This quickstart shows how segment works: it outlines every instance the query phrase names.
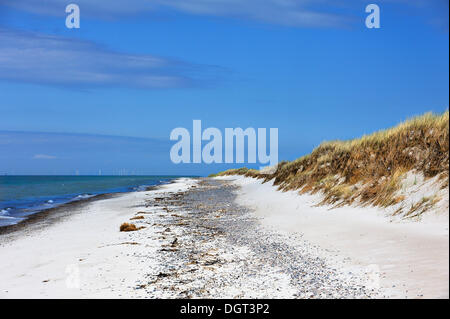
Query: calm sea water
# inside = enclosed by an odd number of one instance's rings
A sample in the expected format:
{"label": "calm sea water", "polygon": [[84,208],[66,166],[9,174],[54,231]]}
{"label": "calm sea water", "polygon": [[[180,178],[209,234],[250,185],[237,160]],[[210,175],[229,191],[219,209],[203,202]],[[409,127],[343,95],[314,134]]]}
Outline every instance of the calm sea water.
{"label": "calm sea water", "polygon": [[23,220],[28,216],[49,208],[55,207],[65,203],[91,197],[99,194],[136,191],[145,190],[146,187],[166,183],[179,176],[0,176],[0,227],[18,223]]}

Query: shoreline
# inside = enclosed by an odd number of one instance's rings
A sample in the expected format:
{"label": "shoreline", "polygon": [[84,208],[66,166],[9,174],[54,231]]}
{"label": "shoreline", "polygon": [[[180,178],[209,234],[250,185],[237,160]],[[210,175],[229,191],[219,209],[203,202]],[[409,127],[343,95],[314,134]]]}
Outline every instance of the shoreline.
{"label": "shoreline", "polygon": [[[379,268],[371,266],[355,243],[344,238],[342,233],[328,232],[333,227],[325,219],[325,215],[332,224],[337,221],[329,212],[321,211],[322,219],[314,219],[315,207],[307,219],[296,220],[291,214],[299,211],[297,207],[289,206],[285,196],[291,195],[268,189],[270,185],[256,185],[253,179],[225,178],[182,178],[167,184],[159,185],[147,191],[124,193],[72,205],[54,215],[54,221],[40,228],[37,221],[31,226],[0,237],[0,252],[2,259],[0,266],[0,298],[288,298],[430,298],[435,297],[448,298],[448,291],[445,287],[444,277],[448,278],[448,266],[418,281],[416,275],[411,278],[422,285],[437,283],[437,291],[424,291],[422,295],[410,287],[412,280],[399,276],[400,284],[391,276],[393,272],[380,263]],[[130,232],[119,232],[119,226],[125,222],[133,223],[141,230]],[[338,223],[334,229],[341,227],[350,237],[361,235]],[[386,243],[381,240],[371,244],[382,254]],[[448,261],[448,232],[447,228],[447,256],[439,256],[438,261]],[[358,222],[357,215],[348,214],[348,221]],[[400,254],[400,262],[407,263],[412,261]],[[295,204],[299,206],[304,198],[297,195]],[[310,230],[301,227],[298,221],[305,222]],[[431,266],[427,263],[418,266],[426,269]],[[411,276],[397,265],[399,272]],[[407,293],[403,284],[409,284]]]}
{"label": "shoreline", "polygon": [[[147,186],[144,190],[134,190],[111,192],[95,194],[87,198],[82,198],[68,201],[57,206],[40,210],[27,216],[21,221],[15,224],[0,226],[0,236],[9,234],[24,229],[25,227],[36,226],[37,223],[41,224],[40,227],[44,227],[67,215],[70,209],[74,209],[76,210],[83,205],[87,205],[95,201],[104,199],[113,198],[125,194],[136,192],[149,191],[154,190],[163,185],[171,184],[181,177],[177,178],[174,178],[156,185]],[[45,219],[49,217],[49,220]]]}
{"label": "shoreline", "polygon": [[[127,193],[106,193],[100,194],[84,199],[80,199],[75,201],[68,202],[55,207],[44,209],[28,216],[22,221],[12,225],[0,226],[0,236],[12,234],[21,231],[26,230],[27,227],[45,227],[57,222],[61,219],[70,215],[69,211],[72,209],[77,210],[84,205],[89,205],[89,204],[98,200],[107,199]],[[40,224],[39,226],[36,224]]]}
{"label": "shoreline", "polygon": [[127,176],[44,176],[13,175],[2,177],[4,183],[0,189],[1,196],[0,205],[0,230],[6,227],[14,226],[24,222],[36,215],[46,215],[59,207],[86,201],[86,199],[95,199],[99,198],[98,196],[149,190],[156,186],[166,184],[177,178],[188,177],[195,177],[193,176],[175,176],[163,175],[145,176],[141,175]]}
{"label": "shoreline", "polygon": [[[127,245],[133,247],[131,238],[139,233],[124,233],[119,231],[120,224],[127,221],[139,211],[147,208],[147,198],[161,194],[171,194],[188,189],[196,181],[180,178],[171,183],[159,185],[148,191],[109,194],[109,196],[101,196],[94,199],[90,198],[85,202],[59,207],[47,213],[51,215],[56,212],[53,223],[48,216],[37,217],[28,227],[22,227],[16,231],[0,236],[0,252],[2,259],[0,266],[0,298],[122,298],[122,294],[105,286],[105,277],[109,271],[104,268],[118,269],[117,273],[109,277],[109,284],[122,285],[122,280],[130,280],[130,284],[139,278],[135,268],[130,267],[130,258]],[[152,231],[149,226],[146,231]],[[121,278],[118,283],[117,278]]]}

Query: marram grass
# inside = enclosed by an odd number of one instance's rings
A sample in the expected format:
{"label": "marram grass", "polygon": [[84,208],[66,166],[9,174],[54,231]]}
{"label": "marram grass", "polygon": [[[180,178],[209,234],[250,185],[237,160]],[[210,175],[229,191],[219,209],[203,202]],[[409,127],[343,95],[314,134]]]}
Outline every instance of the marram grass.
{"label": "marram grass", "polygon": [[307,192],[311,193],[324,192],[324,203],[339,205],[350,204],[356,201],[361,204],[371,204],[384,207],[398,203],[402,198],[394,196],[400,187],[402,178],[408,171],[414,170],[422,173],[427,178],[439,175],[443,181],[443,187],[448,187],[449,169],[449,111],[439,115],[428,113],[408,120],[392,128],[376,132],[359,138],[346,141],[335,141],[325,142],[320,145],[309,154],[290,162],[280,162],[274,174],[262,174],[257,171],[244,168],[229,170],[215,175],[243,175],[270,180],[275,179],[275,184],[282,190],[298,190],[303,193]]}

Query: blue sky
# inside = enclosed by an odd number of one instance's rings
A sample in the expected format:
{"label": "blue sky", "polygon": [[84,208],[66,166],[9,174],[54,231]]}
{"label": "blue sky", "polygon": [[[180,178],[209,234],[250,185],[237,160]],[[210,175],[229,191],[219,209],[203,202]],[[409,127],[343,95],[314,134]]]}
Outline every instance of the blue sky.
{"label": "blue sky", "polygon": [[133,0],[122,2],[79,0],[81,19],[81,29],[66,29],[65,22],[67,1],[0,0],[0,173],[17,174],[72,174],[77,170],[82,174],[129,172],[143,174],[208,174],[227,165],[171,164],[169,156],[171,130],[177,127],[191,128],[193,119],[201,119],[204,127],[279,128],[279,159],[291,160],[309,152],[323,140],[352,138],[394,125],[409,117],[429,111],[442,112],[448,108],[449,90],[448,1],[396,0],[375,1],[381,8],[381,29],[367,29],[364,23],[368,1],[252,0]]}

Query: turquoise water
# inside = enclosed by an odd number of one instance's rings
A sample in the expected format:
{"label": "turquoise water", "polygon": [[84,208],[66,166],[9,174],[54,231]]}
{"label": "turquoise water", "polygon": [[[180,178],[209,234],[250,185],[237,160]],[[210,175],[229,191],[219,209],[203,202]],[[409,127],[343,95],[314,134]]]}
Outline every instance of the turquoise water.
{"label": "turquoise water", "polygon": [[23,220],[28,216],[49,208],[55,207],[65,203],[91,197],[99,194],[145,190],[149,186],[157,185],[168,182],[178,176],[0,176],[0,227],[15,224]]}

